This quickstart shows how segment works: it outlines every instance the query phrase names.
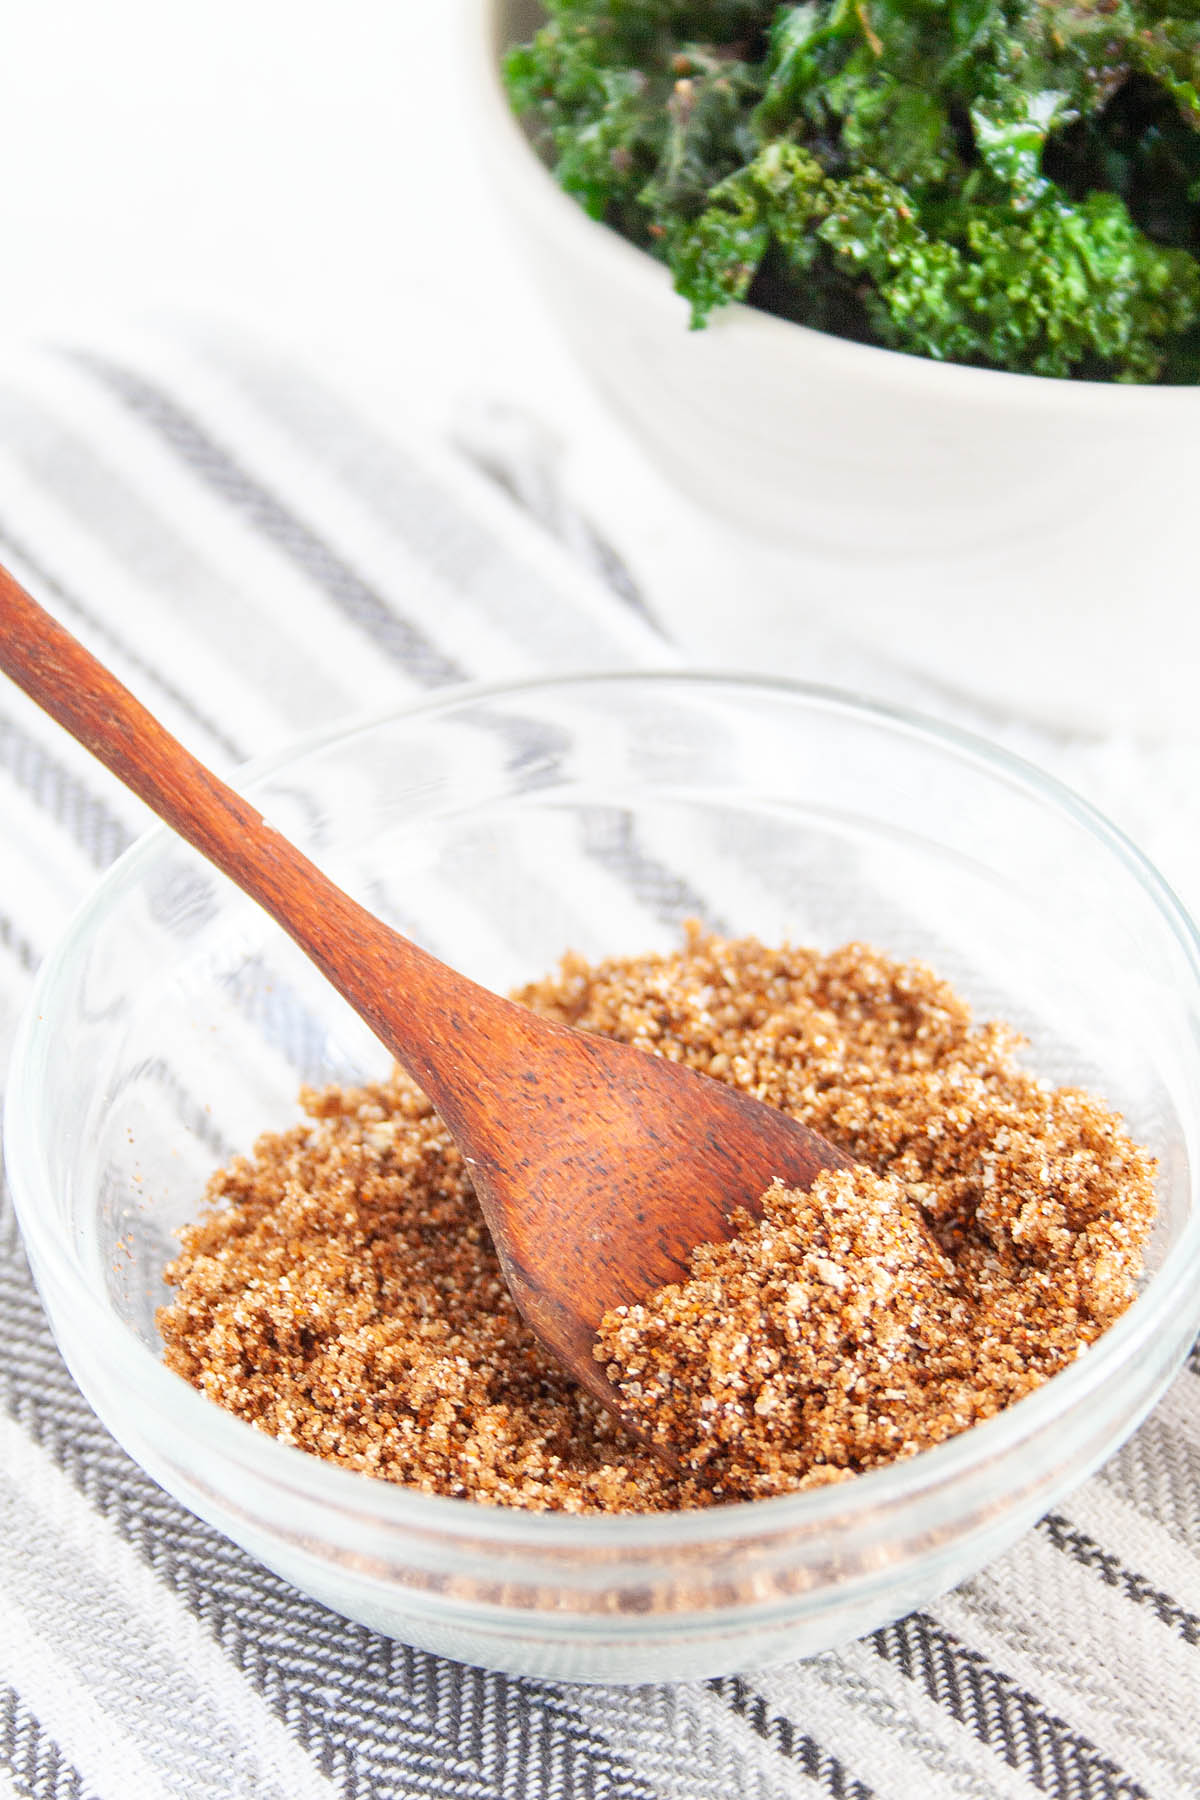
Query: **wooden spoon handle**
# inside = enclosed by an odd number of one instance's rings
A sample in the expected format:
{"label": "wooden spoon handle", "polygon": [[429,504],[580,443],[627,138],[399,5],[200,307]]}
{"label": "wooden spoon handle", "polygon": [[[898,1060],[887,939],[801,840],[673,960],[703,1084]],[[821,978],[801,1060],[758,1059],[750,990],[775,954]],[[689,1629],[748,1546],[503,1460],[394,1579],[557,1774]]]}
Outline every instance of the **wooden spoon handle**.
{"label": "wooden spoon handle", "polygon": [[376,920],[328,879],[251,805],[189,753],[131,693],[4,570],[0,567],[0,668],[161,818],[259,903],[298,943],[436,1100],[439,1082],[424,1053],[428,1009],[447,1006],[474,1016],[500,1001]]}

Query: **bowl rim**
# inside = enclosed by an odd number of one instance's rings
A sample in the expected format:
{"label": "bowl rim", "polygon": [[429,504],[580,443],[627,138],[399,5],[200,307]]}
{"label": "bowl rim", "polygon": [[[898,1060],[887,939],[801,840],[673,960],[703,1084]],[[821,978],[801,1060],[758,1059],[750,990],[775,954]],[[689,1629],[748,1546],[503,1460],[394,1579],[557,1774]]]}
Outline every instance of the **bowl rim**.
{"label": "bowl rim", "polygon": [[[530,1549],[622,1549],[632,1552],[818,1528],[835,1517],[843,1528],[985,1472],[990,1465],[1059,1416],[1072,1412],[1138,1351],[1189,1293],[1200,1326],[1200,1203],[1176,1243],[1127,1311],[1074,1362],[1004,1411],[931,1448],[830,1486],[692,1511],[580,1515],[540,1512],[424,1492],[341,1467],[267,1435],[210,1401],[162,1362],[104,1303],[77,1257],[53,1229],[53,1185],[38,1125],[46,1110],[38,1101],[39,1083],[49,1065],[57,996],[96,919],[110,912],[157,858],[179,850],[181,840],[166,826],[155,824],[118,857],[75,911],[37,973],[16,1034],[3,1122],[4,1149],[15,1211],[36,1277],[52,1265],[55,1285],[103,1339],[122,1376],[170,1427],[207,1443],[213,1457],[240,1465],[270,1484],[346,1514],[371,1514],[372,1524]],[[386,728],[543,691],[632,685],[749,690],[913,736],[1058,810],[1110,851],[1145,892],[1184,955],[1200,996],[1200,928],[1155,866],[1099,809],[1035,763],[955,724],[837,687],[752,673],[664,668],[589,671],[455,685],[418,700],[342,720],[238,766],[234,784],[243,792],[323,751]]]}
{"label": "bowl rim", "polygon": [[[1133,405],[1161,409],[1196,403],[1200,390],[1196,384],[1155,384],[1047,376],[961,364],[842,338],[736,302],[717,310],[697,338],[733,335],[758,349],[760,356],[793,357],[799,341],[809,361],[827,363],[830,375],[908,391],[924,405],[972,397],[997,408],[1076,413],[1087,419],[1108,416],[1115,409],[1127,418]],[[489,160],[499,158],[491,178],[507,178],[549,231],[566,236],[578,259],[641,288],[645,303],[661,307],[667,302],[678,312],[680,334],[687,336],[686,304],[674,291],[667,266],[611,228],[591,218],[557,183],[534,149],[511,108],[500,77],[497,53],[514,0],[469,0],[470,26],[464,25],[463,64],[474,104],[476,130],[487,127]]]}

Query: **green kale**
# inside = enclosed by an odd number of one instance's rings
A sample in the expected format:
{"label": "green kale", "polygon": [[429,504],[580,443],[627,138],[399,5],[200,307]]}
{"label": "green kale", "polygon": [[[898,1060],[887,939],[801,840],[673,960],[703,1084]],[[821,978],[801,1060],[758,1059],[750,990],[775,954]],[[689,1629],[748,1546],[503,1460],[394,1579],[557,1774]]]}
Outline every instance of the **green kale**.
{"label": "green kale", "polygon": [[1200,380],[1200,0],[716,0],[546,0],[547,21],[531,43],[510,52],[505,71],[512,103],[562,184],[592,213],[666,261],[698,327],[729,301],[746,300],[807,324],[926,356],[1051,376],[1187,382]]}

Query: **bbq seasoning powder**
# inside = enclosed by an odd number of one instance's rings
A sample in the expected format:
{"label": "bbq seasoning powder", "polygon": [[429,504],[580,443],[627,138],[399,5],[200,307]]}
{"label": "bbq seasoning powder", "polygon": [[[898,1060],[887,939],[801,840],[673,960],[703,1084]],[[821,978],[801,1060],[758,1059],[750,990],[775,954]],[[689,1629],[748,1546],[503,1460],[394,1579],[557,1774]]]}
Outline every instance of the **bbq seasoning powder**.
{"label": "bbq seasoning powder", "polygon": [[786,1110],[845,1149],[861,1167],[819,1176],[809,1193],[774,1188],[729,1243],[697,1247],[688,1279],[604,1318],[595,1351],[646,1430],[671,1446],[680,1474],[632,1439],[542,1351],[513,1305],[458,1152],[425,1097],[400,1071],[376,1086],[305,1093],[306,1122],[267,1137],[212,1178],[205,1216],[183,1232],[181,1252],[165,1273],[177,1294],[158,1314],[167,1364],[213,1400],[270,1434],[345,1466],[428,1491],[535,1509],[641,1512],[696,1507],[824,1484],[928,1447],[999,1411],[1075,1359],[1131,1303],[1154,1213],[1154,1164],[1103,1102],[1075,1088],[1053,1086],[1020,1067],[1018,1036],[998,1022],[973,1027],[966,1003],[928,970],[853,943],[831,953],[719,939],[692,927],[679,951],[590,964],[568,955],[556,975],[515,995],[542,1014],[672,1057]]}

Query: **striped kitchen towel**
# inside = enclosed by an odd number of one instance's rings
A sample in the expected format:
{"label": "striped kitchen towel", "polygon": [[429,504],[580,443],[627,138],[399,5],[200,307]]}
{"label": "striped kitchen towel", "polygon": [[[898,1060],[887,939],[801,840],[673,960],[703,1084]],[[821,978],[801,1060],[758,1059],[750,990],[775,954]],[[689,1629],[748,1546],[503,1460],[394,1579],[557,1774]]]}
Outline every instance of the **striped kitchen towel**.
{"label": "striped kitchen towel", "polygon": [[[631,1690],[526,1680],[450,1663],[382,1638],[298,1595],[159,1491],[106,1435],[67,1377],[41,1315],[6,1197],[0,1225],[0,1800],[385,1800],[405,1796],[470,1800],[760,1800],[823,1794],[846,1800],[1195,1800],[1200,1794],[1200,1352],[1141,1430],[1104,1469],[1004,1557],[938,1604],[837,1653],[759,1675]],[[673,660],[634,577],[568,494],[536,424],[502,408],[473,404],[458,447],[410,442],[386,412],[338,393],[256,345],[201,340],[33,354],[0,378],[0,557],[203,756],[224,769],[321,724],[469,679]],[[5,1054],[34,969],[90,883],[145,824],[144,810],[7,684],[0,684],[0,1044]],[[1055,738],[1019,722],[991,719],[815,632],[812,672],[951,714],[1035,755],[1119,817],[1200,901],[1194,854],[1198,746]]]}

